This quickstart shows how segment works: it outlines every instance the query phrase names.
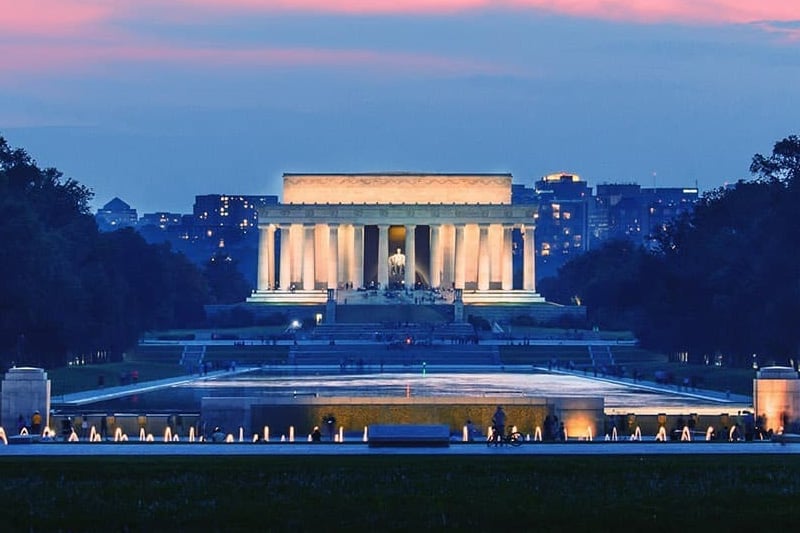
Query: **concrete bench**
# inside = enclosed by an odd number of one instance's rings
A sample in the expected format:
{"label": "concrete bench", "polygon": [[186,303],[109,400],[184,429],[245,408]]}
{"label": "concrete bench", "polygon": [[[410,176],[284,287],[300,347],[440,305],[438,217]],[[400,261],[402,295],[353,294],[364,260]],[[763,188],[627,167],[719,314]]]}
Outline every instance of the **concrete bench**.
{"label": "concrete bench", "polygon": [[449,447],[450,437],[449,427],[445,425],[423,425],[402,424],[398,425],[372,425],[368,427],[368,447]]}

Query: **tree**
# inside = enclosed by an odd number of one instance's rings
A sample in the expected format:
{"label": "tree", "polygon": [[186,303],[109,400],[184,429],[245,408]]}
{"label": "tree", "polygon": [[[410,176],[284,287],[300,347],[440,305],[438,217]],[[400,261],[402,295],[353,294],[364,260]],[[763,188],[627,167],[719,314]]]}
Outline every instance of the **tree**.
{"label": "tree", "polygon": [[[71,179],[63,180],[61,173],[54,169],[39,169],[24,150],[10,148],[4,138],[0,137],[0,234],[3,244],[0,251],[0,352],[5,352],[10,360],[34,364],[43,364],[62,360],[80,329],[83,281],[80,274],[80,268],[91,248],[96,229],[88,207],[92,192]],[[20,337],[25,337],[24,352],[18,349]]]}
{"label": "tree", "polygon": [[800,217],[796,215],[800,197],[800,138],[791,136],[777,142],[769,156],[755,154],[750,169],[755,179],[738,181],[733,187],[711,191],[703,196],[692,213],[674,221],[656,234],[657,249],[650,253],[633,253],[622,244],[611,243],[592,253],[588,253],[562,267],[556,281],[540,284],[543,294],[560,302],[575,295],[587,306],[587,314],[597,323],[604,324],[611,316],[620,323],[630,324],[643,346],[671,353],[686,352],[690,362],[702,362],[721,354],[727,363],[740,366],[751,365],[753,353],[763,362],[787,363],[791,359],[798,361],[800,338],[795,322],[800,313],[800,258],[793,251],[800,238]]}
{"label": "tree", "polygon": [[230,304],[243,302],[251,293],[251,286],[244,278],[239,269],[235,260],[227,254],[221,253],[215,253],[205,265],[204,274],[207,281],[210,295],[210,303],[217,304]]}
{"label": "tree", "polygon": [[722,353],[734,365],[750,365],[754,353],[764,359],[784,362],[797,356],[798,335],[790,319],[800,313],[800,260],[789,252],[800,236],[800,221],[795,213],[800,197],[797,186],[800,171],[800,142],[793,136],[777,142],[771,156],[755,155],[750,169],[755,175],[754,181],[740,181],[733,188],[720,189],[704,195],[691,216],[678,220],[659,236],[662,269],[660,278],[651,280],[649,286],[665,285],[663,302],[649,302],[646,315],[648,319],[638,332],[643,343],[651,342],[664,350],[689,352],[690,360],[699,361]]}
{"label": "tree", "polygon": [[0,353],[4,364],[29,364],[47,367],[63,365],[73,357],[92,358],[92,354],[105,353],[117,360],[147,329],[195,326],[204,320],[203,304],[208,301],[208,290],[201,272],[182,255],[174,253],[168,245],[149,245],[132,229],[100,234],[89,210],[90,190],[72,179],[65,179],[56,169],[40,169],[24,150],[10,148],[4,138],[0,137],[0,301]]}
{"label": "tree", "polygon": [[758,180],[776,181],[795,186],[800,180],[800,139],[794,134],[775,143],[771,156],[766,157],[760,154],[755,154],[750,167],[750,171]]}
{"label": "tree", "polygon": [[640,271],[648,253],[642,247],[625,240],[614,240],[603,243],[600,247],[579,256],[561,267],[558,272],[557,280],[543,280],[539,287],[545,297],[550,301],[565,304],[578,303],[587,307],[587,318],[591,323],[604,328],[631,328],[641,300]]}

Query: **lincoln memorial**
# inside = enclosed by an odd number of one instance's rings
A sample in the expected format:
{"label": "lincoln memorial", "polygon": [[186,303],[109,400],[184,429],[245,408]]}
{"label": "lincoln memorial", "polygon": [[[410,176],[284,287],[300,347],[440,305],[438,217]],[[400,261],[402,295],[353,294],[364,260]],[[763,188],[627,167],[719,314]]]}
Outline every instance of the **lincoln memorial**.
{"label": "lincoln memorial", "polygon": [[536,293],[534,230],[536,207],[529,205],[511,205],[512,176],[508,174],[460,174],[370,173],[366,174],[283,174],[283,203],[259,208],[259,252],[257,289],[247,301],[252,303],[315,304],[325,303],[343,289],[441,289],[457,295],[466,304],[533,304],[545,301]]}

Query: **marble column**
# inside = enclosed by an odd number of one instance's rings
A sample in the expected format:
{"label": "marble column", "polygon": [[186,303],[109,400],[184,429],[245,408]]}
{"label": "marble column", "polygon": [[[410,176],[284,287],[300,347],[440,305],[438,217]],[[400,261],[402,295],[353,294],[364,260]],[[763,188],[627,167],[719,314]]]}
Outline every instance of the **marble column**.
{"label": "marble column", "polygon": [[364,225],[354,225],[353,228],[354,235],[353,242],[354,253],[353,268],[353,277],[351,281],[353,282],[356,289],[364,286],[364,277],[363,273],[364,263]]}
{"label": "marble column", "polygon": [[303,290],[312,291],[315,289],[315,238],[315,230],[316,228],[314,224],[305,224],[303,227],[303,259],[302,286]]}
{"label": "marble column", "polygon": [[430,224],[430,257],[429,278],[430,284],[432,288],[440,288],[442,283],[442,270],[443,272],[442,250],[440,244],[441,225],[436,224]]}
{"label": "marble column", "polygon": [[389,243],[388,235],[389,225],[380,224],[382,225],[378,225],[379,234],[378,257],[378,282],[381,288],[384,289],[388,287],[389,273],[388,263],[389,253],[388,247]]}
{"label": "marble column", "polygon": [[503,224],[502,253],[502,276],[501,287],[503,291],[509,291],[513,289],[513,243],[512,239],[513,225],[507,224]]}
{"label": "marble column", "polygon": [[440,240],[442,252],[442,287],[446,289],[453,289],[455,278],[455,254],[454,250],[455,244],[455,229],[453,225],[449,224],[445,226],[440,226]]}
{"label": "marble column", "polygon": [[268,268],[269,272],[268,289],[272,290],[275,288],[276,278],[276,274],[275,270],[276,266],[276,252],[275,239],[276,227],[273,223],[268,226],[267,246],[268,254]]}
{"label": "marble column", "polygon": [[257,291],[266,291],[272,289],[271,278],[271,272],[270,263],[273,258],[268,246],[269,236],[269,229],[273,226],[259,226],[259,236],[257,273]]}
{"label": "marble column", "polygon": [[466,255],[464,233],[465,228],[463,224],[455,224],[455,289],[463,289],[465,286],[465,281]]}
{"label": "marble column", "polygon": [[328,289],[338,289],[339,267],[339,247],[338,240],[339,224],[329,224],[329,244],[328,259],[327,286]]}
{"label": "marble column", "polygon": [[339,277],[342,284],[346,284],[353,280],[353,228],[351,224],[344,224],[339,226],[339,233],[338,237],[339,245],[338,251],[340,260],[338,268],[339,272]]}
{"label": "marble column", "polygon": [[291,228],[290,239],[292,244],[291,277],[291,282],[296,288],[301,289],[302,285],[304,261],[303,263],[305,230],[302,224],[293,223]]}
{"label": "marble column", "polygon": [[405,227],[405,266],[404,279],[405,287],[412,290],[415,288],[416,274],[416,256],[415,252],[416,248],[415,239],[415,235],[416,225],[408,224]]}
{"label": "marble column", "polygon": [[279,275],[279,280],[280,290],[285,291],[289,291],[291,284],[291,262],[292,250],[290,234],[290,228],[289,224],[280,224],[279,228],[281,239],[280,270]]}
{"label": "marble column", "polygon": [[488,290],[491,277],[490,267],[491,263],[489,253],[489,245],[488,224],[479,224],[478,267],[478,290],[483,291]]}
{"label": "marble column", "polygon": [[532,224],[523,226],[523,289],[527,291],[535,291],[535,254],[534,227]]}

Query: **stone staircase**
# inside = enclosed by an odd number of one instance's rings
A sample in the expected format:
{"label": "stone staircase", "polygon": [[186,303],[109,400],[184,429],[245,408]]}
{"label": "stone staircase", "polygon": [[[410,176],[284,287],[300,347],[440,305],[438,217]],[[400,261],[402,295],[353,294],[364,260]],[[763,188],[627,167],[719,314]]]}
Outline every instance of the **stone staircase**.
{"label": "stone staircase", "polygon": [[595,346],[589,345],[588,348],[593,367],[599,370],[604,369],[609,372],[616,367],[616,362],[609,346]]}
{"label": "stone staircase", "polygon": [[375,323],[364,323],[360,324],[350,323],[321,324],[316,326],[312,334],[312,339],[340,341],[351,340],[385,342],[399,341],[404,342],[409,338],[414,342],[454,341],[461,339],[468,339],[476,335],[473,326],[467,323],[424,324],[398,322],[393,324]]}
{"label": "stone staircase", "polygon": [[206,347],[205,345],[185,345],[180,360],[180,364],[190,372],[199,371],[205,357]]}
{"label": "stone staircase", "polygon": [[495,345],[465,344],[406,344],[398,341],[397,343],[346,344],[319,345],[303,344],[290,347],[289,363],[297,365],[328,366],[338,366],[343,369],[360,369],[376,371],[383,365],[417,366],[424,362],[428,365],[454,365],[473,366],[500,365],[499,349]]}

